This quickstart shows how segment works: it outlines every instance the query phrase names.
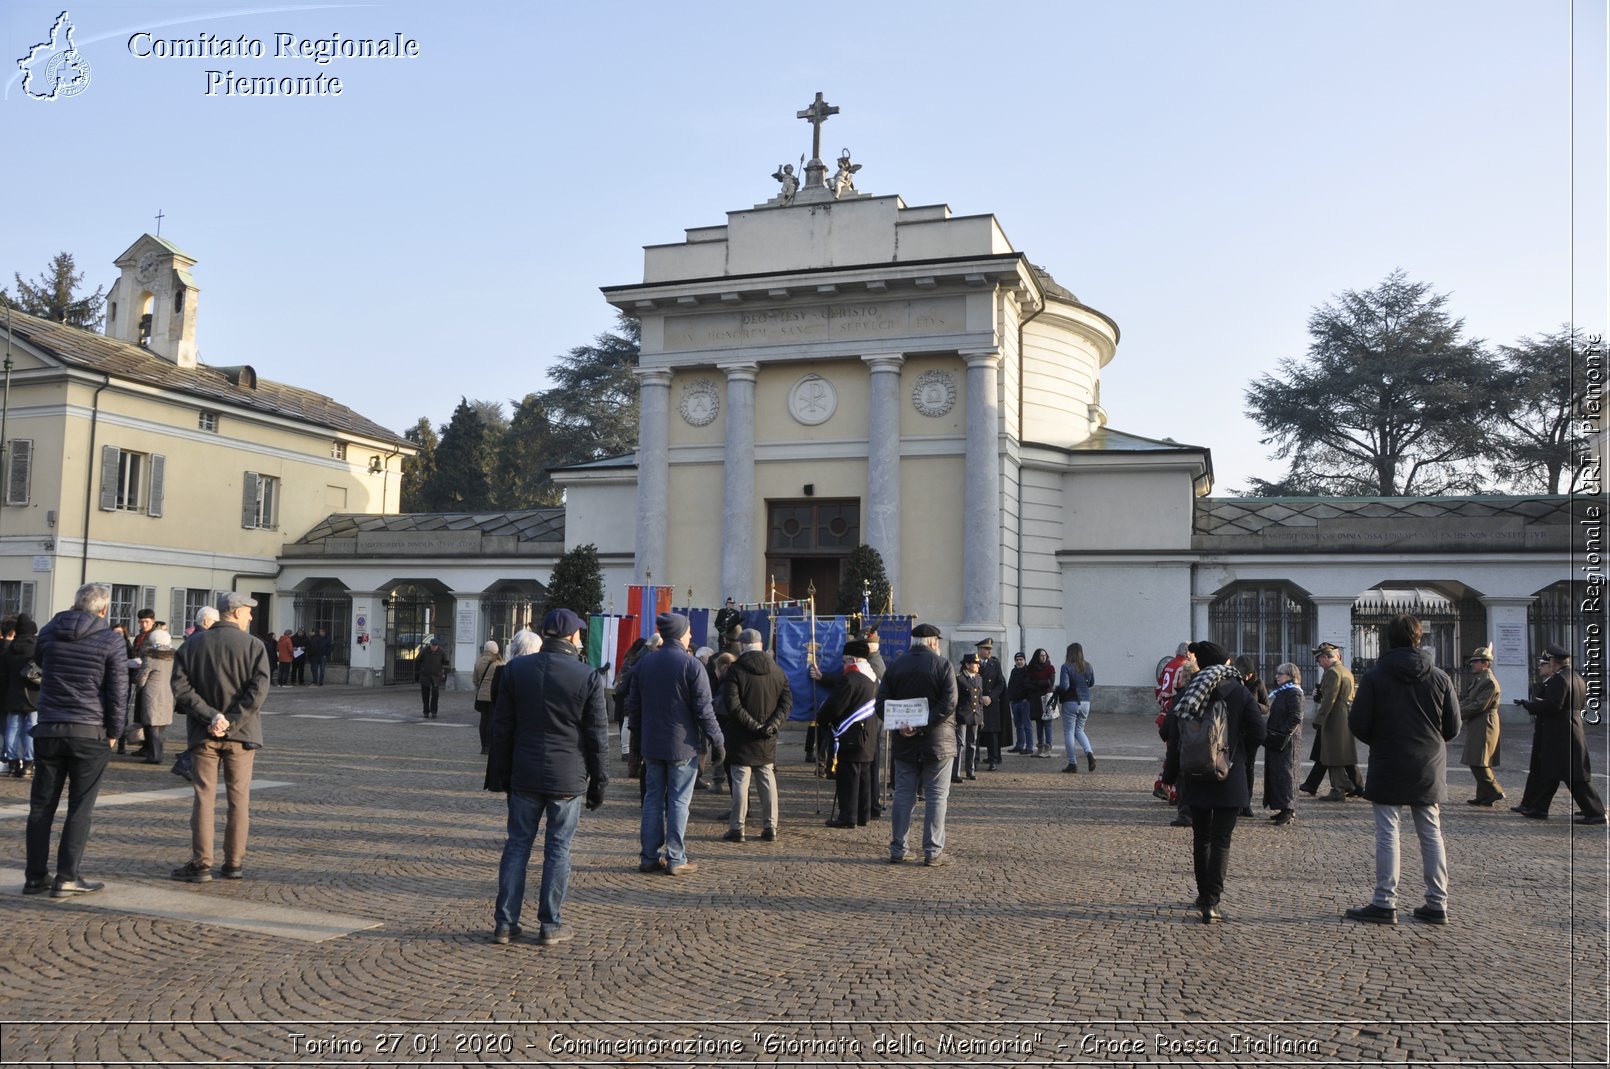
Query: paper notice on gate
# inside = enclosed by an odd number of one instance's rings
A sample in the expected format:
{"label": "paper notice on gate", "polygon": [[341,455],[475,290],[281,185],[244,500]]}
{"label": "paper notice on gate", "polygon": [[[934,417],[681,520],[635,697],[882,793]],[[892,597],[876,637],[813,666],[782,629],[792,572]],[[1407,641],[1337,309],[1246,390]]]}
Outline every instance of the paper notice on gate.
{"label": "paper notice on gate", "polygon": [[884,704],[884,730],[897,731],[908,726],[914,729],[922,729],[928,727],[929,717],[929,706],[926,698],[919,697],[914,699],[886,700]]}

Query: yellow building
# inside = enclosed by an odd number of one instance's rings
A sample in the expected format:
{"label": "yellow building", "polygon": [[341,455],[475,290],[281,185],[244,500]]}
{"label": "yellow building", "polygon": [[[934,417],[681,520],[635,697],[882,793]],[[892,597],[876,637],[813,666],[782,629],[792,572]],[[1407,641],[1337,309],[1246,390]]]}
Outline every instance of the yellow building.
{"label": "yellow building", "polygon": [[399,508],[402,458],[415,452],[404,439],[324,395],[261,378],[250,366],[210,366],[197,361],[195,260],[168,241],[145,234],[114,262],[121,272],[108,297],[104,334],[16,313],[0,320],[6,383],[0,434],[4,447],[0,515],[0,613],[28,612],[41,620],[70,605],[75,589],[89,580],[114,584],[110,622],[130,624],[140,608],[152,608],[177,633],[218,590],[241,590],[260,600],[258,627],[290,626],[289,606],[273,609],[279,550],[333,513],[394,513]]}

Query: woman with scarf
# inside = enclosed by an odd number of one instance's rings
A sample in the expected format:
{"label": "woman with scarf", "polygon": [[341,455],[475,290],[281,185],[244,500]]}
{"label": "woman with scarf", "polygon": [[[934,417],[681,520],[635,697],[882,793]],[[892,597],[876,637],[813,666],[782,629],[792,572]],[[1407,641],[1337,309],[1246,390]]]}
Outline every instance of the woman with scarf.
{"label": "woman with scarf", "polygon": [[[1176,699],[1166,723],[1168,750],[1163,778],[1166,783],[1179,785],[1181,800],[1190,813],[1193,832],[1193,869],[1198,892],[1196,906],[1205,925],[1222,921],[1219,905],[1227,872],[1229,851],[1235,825],[1241,809],[1251,800],[1244,769],[1265,739],[1265,722],[1254,699],[1241,680],[1226,651],[1212,642],[1191,643],[1190,647],[1200,668]],[[1180,776],[1180,740],[1182,719],[1202,716],[1216,699],[1226,704],[1226,740],[1229,750],[1229,771],[1223,780]]]}
{"label": "woman with scarf", "polygon": [[1293,663],[1288,662],[1278,665],[1275,672],[1276,688],[1270,695],[1270,706],[1265,743],[1265,785],[1263,807],[1276,810],[1271,819],[1277,826],[1286,826],[1295,818],[1295,787],[1301,762],[1303,701],[1301,669]]}

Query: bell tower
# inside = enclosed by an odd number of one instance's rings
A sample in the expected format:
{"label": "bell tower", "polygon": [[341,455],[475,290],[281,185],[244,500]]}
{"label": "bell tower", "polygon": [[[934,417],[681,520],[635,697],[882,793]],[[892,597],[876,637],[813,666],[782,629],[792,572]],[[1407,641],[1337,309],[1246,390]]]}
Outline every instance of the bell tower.
{"label": "bell tower", "polygon": [[104,332],[107,336],[146,348],[154,354],[185,369],[197,366],[195,331],[199,289],[189,271],[197,261],[167,240],[145,233],[113,263],[122,271],[108,294]]}

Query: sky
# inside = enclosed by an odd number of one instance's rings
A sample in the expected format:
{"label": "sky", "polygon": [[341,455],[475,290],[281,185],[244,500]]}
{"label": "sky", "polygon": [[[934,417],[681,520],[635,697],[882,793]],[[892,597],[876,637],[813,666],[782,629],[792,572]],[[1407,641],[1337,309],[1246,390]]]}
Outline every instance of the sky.
{"label": "sky", "polygon": [[[842,110],[823,127],[823,156],[852,149],[860,191],[998,217],[1012,245],[1121,327],[1120,348],[1103,375],[1102,402],[1115,429],[1211,447],[1219,494],[1282,473],[1245,413],[1244,386],[1306,350],[1308,315],[1339,292],[1371,288],[1396,268],[1442,292],[1470,335],[1503,345],[1568,324],[1602,333],[1606,318],[1606,5],[1604,0],[1137,0],[1026,0],[1007,9],[950,0],[824,6],[711,2],[265,4],[81,3],[66,8],[89,84],[70,98],[31,100],[14,62],[46,39],[62,7],[10,0],[0,13],[9,206],[0,225],[0,280],[35,279],[59,250],[72,252],[90,287],[114,281],[112,261],[163,215],[160,234],[197,259],[199,358],[324,392],[399,433],[423,417],[443,425],[460,398],[511,401],[545,387],[552,359],[615,325],[598,288],[642,280],[642,245],[669,243],[773,196],[776,165],[809,153],[810,126],[794,117],[819,91]],[[397,36],[418,43],[415,56],[314,62],[300,41]],[[339,77],[341,94],[298,97],[230,95],[234,77]],[[262,42],[262,57],[161,55],[167,44],[244,38]]]}

